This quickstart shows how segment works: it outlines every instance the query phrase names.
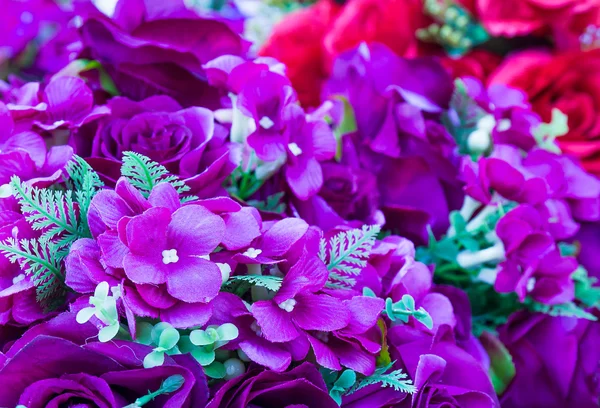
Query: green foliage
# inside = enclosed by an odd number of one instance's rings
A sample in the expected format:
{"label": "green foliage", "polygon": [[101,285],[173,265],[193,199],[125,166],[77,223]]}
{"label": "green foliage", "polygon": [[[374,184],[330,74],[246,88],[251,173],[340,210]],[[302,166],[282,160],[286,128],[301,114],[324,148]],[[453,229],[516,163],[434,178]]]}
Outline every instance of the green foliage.
{"label": "green foliage", "polygon": [[333,98],[340,100],[343,104],[344,109],[342,119],[338,126],[334,130],[334,134],[336,141],[336,150],[335,159],[339,161],[342,156],[342,142],[344,135],[352,133],[357,130],[357,125],[355,115],[353,108],[348,99],[341,95],[338,95]]}
{"label": "green foliage", "polygon": [[104,183],[100,179],[98,175],[85,160],[76,155],[73,160],[67,165],[67,173],[70,175],[68,181],[75,193],[75,199],[79,206],[79,212],[82,216],[80,218],[81,228],[84,235],[91,236],[87,220],[87,214],[93,197],[104,187]]}
{"label": "green foliage", "polygon": [[543,123],[538,126],[533,135],[540,148],[556,153],[560,154],[561,152],[559,148],[555,143],[556,138],[567,134],[569,130],[567,116],[558,109],[553,107],[551,122],[549,123]]}
{"label": "green foliage", "polygon": [[159,396],[173,393],[179,390],[183,385],[185,381],[184,377],[180,375],[176,374],[166,378],[162,383],[158,390],[151,392],[144,396],[137,399],[134,403],[127,406],[124,408],[134,408],[141,407],[149,403]]}
{"label": "green foliage", "polygon": [[496,335],[485,332],[478,338],[481,344],[487,353],[490,359],[489,375],[495,390],[498,395],[502,395],[513,379],[516,374],[516,369],[511,355],[508,350]]}
{"label": "green foliage", "polygon": [[415,302],[413,297],[407,294],[402,297],[400,301],[393,303],[391,298],[386,298],[385,312],[391,321],[401,321],[407,324],[411,316],[429,329],[433,329],[433,322],[429,313],[422,307],[415,309]]}
{"label": "green foliage", "polygon": [[36,287],[37,298],[39,302],[47,306],[51,306],[53,298],[64,294],[65,289],[64,282],[64,276],[62,272],[58,253],[53,245],[46,241],[41,242],[34,239],[23,239],[19,241],[13,238],[9,238],[0,244],[0,252],[8,258],[12,263],[19,263]]}
{"label": "green foliage", "polygon": [[357,377],[355,372],[353,370],[349,369],[344,370],[338,378],[337,372],[321,368],[321,373],[326,383],[329,390],[329,395],[340,407],[342,403],[342,397],[355,385]]}
{"label": "green foliage", "polygon": [[583,267],[579,266],[572,276],[575,284],[575,298],[587,307],[594,307],[600,310],[600,287],[597,286],[598,282],[597,278],[588,276],[587,272]]}
{"label": "green foliage", "polygon": [[407,378],[409,376],[400,369],[395,371],[387,372],[393,367],[393,362],[383,367],[377,368],[373,374],[358,381],[350,390],[347,394],[351,394],[363,388],[373,384],[379,384],[383,387],[392,387],[394,390],[412,394],[418,389],[413,385],[412,380]]}
{"label": "green foliage", "polygon": [[266,275],[243,275],[241,276],[233,276],[225,283],[224,290],[229,292],[238,294],[240,296],[248,290],[252,286],[260,286],[274,292],[278,291],[281,287],[282,283],[282,279],[281,277]]}
{"label": "green foliage", "polygon": [[182,197],[182,201],[190,201],[198,198],[191,196],[182,196],[191,189],[181,180],[176,176],[169,173],[164,166],[151,160],[147,157],[135,152],[128,151],[123,153],[123,164],[121,168],[121,174],[136,188],[146,197],[148,197],[153,187],[160,183],[170,183]]}
{"label": "green foliage", "polygon": [[359,275],[362,269],[366,266],[368,258],[376,238],[380,231],[380,227],[376,225],[368,226],[364,225],[361,230],[355,229],[341,232],[332,237],[328,243],[325,239],[321,239],[320,246],[319,257],[327,266],[330,273],[328,282],[328,286],[342,288],[352,288],[356,283],[355,276]]}
{"label": "green foliage", "polygon": [[285,195],[285,192],[281,192],[268,196],[265,201],[251,200],[246,202],[247,204],[256,208],[259,210],[267,212],[271,212],[279,214],[283,214],[286,209],[286,205],[283,199]]}
{"label": "green foliage", "polygon": [[528,301],[527,305],[531,311],[547,314],[551,316],[557,316],[572,317],[594,321],[598,320],[595,316],[572,302],[562,304],[554,305],[548,305],[539,303],[532,301]]}

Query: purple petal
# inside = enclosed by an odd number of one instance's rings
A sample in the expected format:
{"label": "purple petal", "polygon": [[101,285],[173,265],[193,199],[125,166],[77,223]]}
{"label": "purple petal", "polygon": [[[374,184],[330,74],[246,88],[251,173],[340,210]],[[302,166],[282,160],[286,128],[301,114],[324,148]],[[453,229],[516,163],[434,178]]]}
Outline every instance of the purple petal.
{"label": "purple petal", "polygon": [[116,229],[117,223],[120,219],[126,216],[131,216],[135,215],[127,203],[113,190],[104,190],[97,193],[92,200],[91,205],[95,212],[106,226],[111,229]]}
{"label": "purple petal", "polygon": [[160,207],[168,209],[173,212],[180,208],[181,206],[179,195],[174,187],[169,183],[160,183],[154,187],[151,193],[148,198],[149,203],[154,207]]}
{"label": "purple petal", "polygon": [[263,243],[262,247],[265,255],[272,256],[283,256],[296,242],[302,238],[308,229],[308,225],[304,220],[297,218],[286,218],[277,222],[268,230],[263,234]]}
{"label": "purple petal", "polygon": [[97,241],[102,253],[102,258],[107,265],[114,268],[123,268],[124,258],[129,252],[128,248],[124,245],[115,231],[106,231],[98,236]]}
{"label": "purple petal", "polygon": [[220,270],[215,263],[206,260],[201,258],[191,257],[180,257],[179,261],[174,264],[167,265],[167,286],[169,294],[176,298],[185,302],[194,303],[200,302],[207,303],[217,295],[220,289],[222,282],[222,276]]}
{"label": "purple petal", "polygon": [[65,76],[51,81],[46,87],[43,94],[43,100],[47,103],[49,118],[53,126],[57,126],[57,122],[65,121],[68,122],[74,122],[79,120],[88,113],[89,113],[94,104],[92,91],[87,86],[83,80],[77,77]]}
{"label": "purple petal", "polygon": [[168,227],[168,245],[172,248],[176,248],[180,257],[187,255],[206,255],[212,252],[220,243],[225,233],[225,223],[221,218],[200,205],[189,205],[181,208],[174,212],[170,223]]}
{"label": "purple petal", "polygon": [[132,253],[161,259],[160,251],[167,249],[172,249],[173,247],[167,248],[167,228],[171,221],[171,214],[169,210],[161,207],[155,207],[149,209],[142,214],[134,217],[126,226],[127,245]]}
{"label": "purple petal", "polygon": [[315,256],[310,256],[305,253],[290,270],[284,278],[282,286],[275,296],[274,300],[278,303],[294,297],[301,292],[315,292],[321,289],[325,284],[329,275],[327,268],[320,259]]}
{"label": "purple petal", "polygon": [[300,293],[295,296],[297,303],[294,309],[291,313],[298,326],[306,330],[315,330],[329,332],[343,328],[349,323],[351,316],[344,307],[342,301],[336,298],[326,295],[318,295],[306,293]]}
{"label": "purple petal", "polygon": [[169,269],[163,264],[160,252],[155,253],[155,254],[147,256],[137,255],[130,253],[125,256],[123,266],[126,276],[133,282],[139,284],[161,284],[166,282]]}
{"label": "purple petal", "polygon": [[323,184],[323,176],[321,167],[317,160],[311,157],[312,158],[301,159],[294,165],[287,165],[285,172],[286,178],[290,187],[296,196],[301,200],[305,200],[317,193]]}
{"label": "purple petal", "polygon": [[239,211],[227,214],[223,216],[226,227],[225,235],[222,241],[223,246],[229,250],[237,250],[248,246],[254,238],[260,236],[260,226],[254,214],[257,211],[251,207],[244,207]]}
{"label": "purple petal", "polygon": [[328,346],[312,336],[308,335],[308,339],[311,345],[316,358],[317,363],[322,366],[331,370],[337,371],[341,370],[341,366],[339,360],[336,355]]}
{"label": "purple petal", "polygon": [[300,333],[292,321],[290,313],[285,311],[279,307],[272,301],[258,301],[253,304],[251,310],[261,330],[264,337],[268,340],[274,342],[288,342],[298,337]]}
{"label": "purple petal", "polygon": [[244,341],[240,342],[239,346],[250,359],[251,360],[256,363],[278,372],[285,371],[289,366],[291,362],[291,355],[274,344],[269,342],[266,340],[257,336],[254,336]]}
{"label": "purple petal", "polygon": [[200,303],[191,303],[179,302],[178,304],[166,310],[160,312],[161,321],[169,323],[177,328],[184,329],[202,326],[206,324],[210,318],[212,311],[212,307],[210,304]]}

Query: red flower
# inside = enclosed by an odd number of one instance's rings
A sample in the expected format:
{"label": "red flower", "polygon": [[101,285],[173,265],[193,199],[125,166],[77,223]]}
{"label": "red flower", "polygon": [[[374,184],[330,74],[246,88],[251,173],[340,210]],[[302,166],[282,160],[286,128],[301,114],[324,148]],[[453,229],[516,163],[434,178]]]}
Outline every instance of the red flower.
{"label": "red flower", "polygon": [[272,56],[287,65],[287,73],[299,95],[300,102],[306,106],[314,106],[320,103],[321,84],[329,75],[332,63],[339,54],[355,47],[362,42],[377,42],[385,44],[401,56],[414,57],[422,52],[421,47],[415,36],[415,31],[428,23],[423,13],[421,0],[351,0],[343,7],[338,5],[332,0],[321,0],[313,6],[289,15],[277,25],[268,41],[260,51],[261,55]]}
{"label": "red flower", "polygon": [[491,34],[498,36],[511,36],[525,35],[539,30],[543,31],[558,24],[562,24],[579,13],[583,13],[600,4],[599,0],[477,0],[476,8],[480,19]]}
{"label": "red flower", "polygon": [[484,50],[478,50],[476,49],[458,59],[447,57],[442,58],[441,62],[454,78],[467,77],[474,77],[484,82],[485,82],[487,78],[498,66],[501,62],[503,58],[498,55]]}
{"label": "red flower", "polygon": [[589,172],[600,175],[600,49],[590,51],[565,53],[555,56],[539,51],[529,51],[514,55],[506,60],[490,78],[490,83],[503,83],[524,90],[528,95],[534,109],[547,123],[551,118],[552,108],[558,108],[568,116],[569,133],[557,140],[565,153],[578,157]]}

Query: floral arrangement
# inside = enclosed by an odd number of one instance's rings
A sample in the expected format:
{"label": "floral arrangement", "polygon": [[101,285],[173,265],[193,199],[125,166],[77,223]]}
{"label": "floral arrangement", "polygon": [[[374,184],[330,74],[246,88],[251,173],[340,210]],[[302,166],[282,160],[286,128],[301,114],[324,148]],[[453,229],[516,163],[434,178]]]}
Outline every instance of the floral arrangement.
{"label": "floral arrangement", "polygon": [[597,93],[600,2],[595,0],[389,0],[307,1],[7,0],[0,19],[4,32],[0,48],[0,407],[190,407],[227,408],[242,407],[559,408],[600,406],[600,262],[600,196]]}

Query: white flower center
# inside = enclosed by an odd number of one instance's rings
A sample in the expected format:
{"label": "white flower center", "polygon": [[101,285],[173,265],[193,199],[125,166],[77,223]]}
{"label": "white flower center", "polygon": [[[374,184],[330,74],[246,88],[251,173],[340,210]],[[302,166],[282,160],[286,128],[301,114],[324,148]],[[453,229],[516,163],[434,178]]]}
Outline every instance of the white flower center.
{"label": "white flower center", "polygon": [[253,259],[257,259],[255,258],[262,253],[262,251],[261,249],[249,248],[243,253],[243,255]]}
{"label": "white flower center", "polygon": [[273,127],[274,123],[269,117],[265,116],[260,119],[259,123],[261,127],[267,130]]}
{"label": "white flower center", "polygon": [[291,143],[287,145],[290,151],[294,156],[300,156],[298,155],[302,154],[302,149],[295,143]]}
{"label": "white flower center", "polygon": [[15,276],[12,281],[14,285],[24,280],[25,279],[25,275],[24,274],[20,274],[16,276]]}
{"label": "white flower center", "polygon": [[477,123],[477,127],[486,131],[489,133],[493,130],[496,124],[496,120],[493,116],[489,114],[479,119]]}
{"label": "white flower center", "polygon": [[296,300],[292,298],[279,303],[279,307],[287,312],[291,312],[293,311],[296,304],[297,304]]}
{"label": "white flower center", "polygon": [[177,254],[177,250],[175,249],[172,249],[168,250],[164,250],[162,251],[162,255],[163,259],[162,260],[165,265],[178,262],[179,258]]}
{"label": "white flower center", "polygon": [[528,280],[527,285],[526,287],[528,292],[532,291],[535,287],[536,283],[536,278],[533,277]]}
{"label": "white flower center", "polygon": [[226,263],[216,263],[216,264],[220,271],[222,276],[222,282],[225,283],[229,279],[231,272],[231,267]]}
{"label": "white flower center", "polygon": [[508,130],[511,128],[511,121],[508,119],[501,119],[498,123],[496,127],[497,130],[501,132]]}

